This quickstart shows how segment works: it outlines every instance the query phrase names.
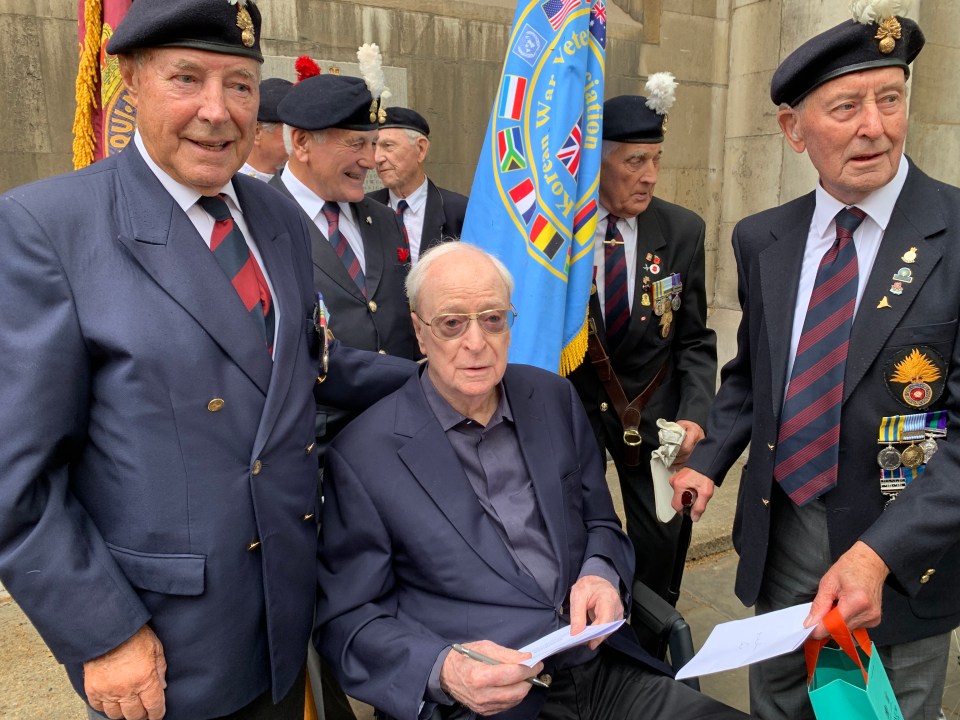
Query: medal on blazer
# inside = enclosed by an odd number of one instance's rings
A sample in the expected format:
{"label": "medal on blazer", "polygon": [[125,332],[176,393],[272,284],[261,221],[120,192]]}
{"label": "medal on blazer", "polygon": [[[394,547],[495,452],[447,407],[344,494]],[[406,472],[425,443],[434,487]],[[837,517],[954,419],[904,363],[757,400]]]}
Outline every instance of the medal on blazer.
{"label": "medal on blazer", "polygon": [[316,295],[317,300],[314,307],[313,316],[314,327],[321,343],[321,372],[318,376],[317,381],[318,384],[324,382],[328,373],[329,359],[329,337],[330,333],[328,332],[329,312],[324,302],[322,293],[317,292]]}
{"label": "medal on blazer", "polygon": [[888,358],[884,372],[887,387],[892,396],[905,407],[915,410],[925,408],[937,401],[944,389],[947,366],[939,352],[927,345],[901,349]]}
{"label": "medal on blazer", "polygon": [[879,466],[884,470],[894,470],[901,466],[901,454],[893,445],[894,442],[900,442],[903,424],[903,416],[891,416],[882,418],[879,432],[878,443],[887,445],[878,454],[877,459]]}
{"label": "medal on blazer", "polygon": [[[878,463],[881,468],[880,484],[882,493],[890,496],[888,503],[914,479],[924,471],[926,464],[938,450],[936,438],[946,437],[947,413],[943,410],[937,411],[884,417],[881,422],[878,438],[878,443],[888,445],[878,453]],[[899,452],[892,444],[910,444]]]}
{"label": "medal on blazer", "polygon": [[683,287],[680,273],[673,273],[662,279],[654,282],[652,287],[654,310],[655,314],[660,317],[661,337],[665,338],[668,336],[673,319],[673,312],[679,310],[681,304],[680,297]]}

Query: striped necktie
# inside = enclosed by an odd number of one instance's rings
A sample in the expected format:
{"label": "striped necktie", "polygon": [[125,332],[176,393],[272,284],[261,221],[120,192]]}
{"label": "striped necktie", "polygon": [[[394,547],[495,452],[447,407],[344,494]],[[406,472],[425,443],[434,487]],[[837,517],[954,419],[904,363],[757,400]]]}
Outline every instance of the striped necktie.
{"label": "striped necktie", "polygon": [[399,217],[400,224],[402,229],[406,248],[409,252],[410,246],[408,232],[404,220],[404,213],[410,207],[405,199],[401,199],[397,204],[396,213]]}
{"label": "striped necktie", "polygon": [[220,266],[232,284],[246,309],[256,321],[263,333],[268,351],[272,352],[275,330],[274,307],[269,288],[261,269],[252,254],[240,229],[236,224],[222,195],[212,197],[202,196],[197,202],[215,221],[210,243],[210,248]]}
{"label": "striped necktie", "polygon": [[611,354],[617,349],[626,334],[630,318],[630,311],[628,299],[627,270],[623,238],[617,226],[619,218],[610,213],[604,241],[605,255],[604,293],[605,297],[605,324],[608,343]]}
{"label": "striped necktie", "polygon": [[774,478],[795,503],[801,506],[833,488],[837,482],[840,427],[844,374],[858,288],[858,263],[853,233],[865,217],[865,213],[857,208],[845,208],[836,216],[836,241],[825,254],[820,262],[798,345],[780,421]]}
{"label": "striped necktie", "polygon": [[347,241],[346,237],[340,232],[339,227],[340,208],[337,202],[325,202],[321,210],[328,224],[328,239],[341,260],[349,275],[366,299],[365,279],[362,268],[354,252]]}

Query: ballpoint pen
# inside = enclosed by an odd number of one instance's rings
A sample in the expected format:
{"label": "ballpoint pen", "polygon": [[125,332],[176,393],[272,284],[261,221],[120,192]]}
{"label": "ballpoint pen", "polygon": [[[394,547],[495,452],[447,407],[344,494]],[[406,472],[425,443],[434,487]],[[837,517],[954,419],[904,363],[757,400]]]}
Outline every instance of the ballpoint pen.
{"label": "ballpoint pen", "polygon": [[[473,660],[489,665],[498,665],[503,663],[495,659],[487,656],[465,647],[461,644],[457,643],[452,646],[454,651]],[[548,674],[541,677],[536,677],[526,678],[526,682],[537,687],[549,688],[552,679]]]}

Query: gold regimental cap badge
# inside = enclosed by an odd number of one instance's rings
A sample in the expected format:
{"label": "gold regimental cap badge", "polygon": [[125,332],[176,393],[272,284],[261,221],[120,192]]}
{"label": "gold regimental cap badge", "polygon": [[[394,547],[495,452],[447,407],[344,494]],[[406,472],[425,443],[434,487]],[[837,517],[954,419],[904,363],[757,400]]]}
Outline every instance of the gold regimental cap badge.
{"label": "gold regimental cap badge", "polygon": [[879,49],[882,54],[890,54],[894,49],[896,45],[896,41],[901,39],[901,25],[895,16],[891,16],[880,21],[878,29],[874,39],[879,40]]}
{"label": "gold regimental cap badge", "polygon": [[242,42],[245,47],[252,47],[255,43],[255,32],[253,20],[244,2],[238,2],[237,17],[236,23],[241,32],[241,38]]}

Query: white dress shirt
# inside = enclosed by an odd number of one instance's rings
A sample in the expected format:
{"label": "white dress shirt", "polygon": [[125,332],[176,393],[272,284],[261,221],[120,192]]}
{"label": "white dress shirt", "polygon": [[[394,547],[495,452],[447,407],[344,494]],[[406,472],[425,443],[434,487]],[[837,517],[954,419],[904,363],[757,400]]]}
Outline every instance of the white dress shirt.
{"label": "white dress shirt", "polygon": [[[819,266],[824,255],[836,241],[836,215],[847,206],[830,195],[818,181],[815,193],[816,206],[812,217],[803,258],[794,315],[787,372],[787,379],[791,375],[797,349]],[[903,155],[897,173],[887,185],[875,191],[855,205],[867,215],[853,235],[858,261],[858,288],[854,314],[858,311],[860,303],[885,231],[907,176],[909,162]]]}
{"label": "white dress shirt", "polygon": [[[300,181],[287,165],[282,172],[281,179],[293,197],[322,233],[329,241],[329,225],[322,211],[325,200],[319,196]],[[364,248],[362,238],[350,203],[338,202],[340,213],[338,229],[346,239],[348,244],[353,251],[364,273],[366,273]]]}
{"label": "white dress shirt", "polygon": [[244,164],[238,172],[242,174],[250,176],[265,182],[269,182],[272,178],[274,174],[272,173],[266,173],[258,170],[252,166],[245,162]]}
{"label": "white dress shirt", "polygon": [[[632,314],[635,288],[637,261],[637,217],[619,219],[617,227],[623,237],[627,272],[628,302]],[[610,213],[602,204],[599,208],[597,225],[594,238],[594,253],[595,281],[602,314],[605,320],[605,240],[608,222],[607,218]]]}
{"label": "white dress shirt", "polygon": [[389,189],[389,205],[396,212],[400,200],[406,200],[408,206],[403,215],[403,222],[406,229],[411,255],[411,263],[416,263],[419,257],[425,216],[425,209],[428,192],[428,183],[425,177],[423,184],[405,198],[401,198]]}
{"label": "white dress shirt", "polygon": [[[215,221],[213,217],[197,204],[201,194],[194,189],[177,182],[156,164],[147,151],[138,129],[133,137],[136,146],[147,165],[174,200],[187,216],[209,249]],[[268,285],[274,309],[275,332],[274,349],[279,345],[280,320],[281,308],[269,275],[252,234],[245,222],[235,189],[230,181],[219,190],[219,194],[223,195],[236,225],[240,230]]]}

